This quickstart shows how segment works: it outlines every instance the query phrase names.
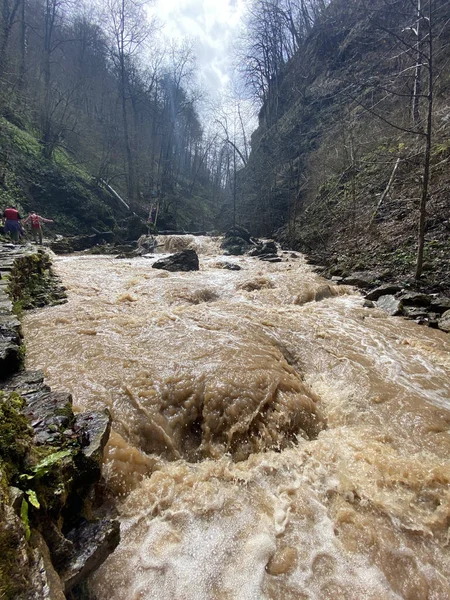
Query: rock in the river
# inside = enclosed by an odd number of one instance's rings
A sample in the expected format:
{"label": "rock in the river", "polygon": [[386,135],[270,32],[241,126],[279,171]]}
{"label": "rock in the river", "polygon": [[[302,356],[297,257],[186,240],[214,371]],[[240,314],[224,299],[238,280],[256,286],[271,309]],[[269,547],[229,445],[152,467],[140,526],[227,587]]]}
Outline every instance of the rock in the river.
{"label": "rock in the river", "polygon": [[93,411],[77,414],[73,425],[73,429],[81,443],[82,447],[83,463],[82,467],[83,471],[82,477],[84,486],[89,485],[100,479],[103,459],[103,452],[106,444],[109,438],[111,427],[111,414],[107,408],[101,411]]}
{"label": "rock in the river", "polygon": [[73,544],[73,553],[61,577],[66,593],[83,580],[85,580],[92,572],[98,568],[117,546],[120,540],[120,530],[118,522],[104,519],[94,522],[86,522],[81,526],[68,534],[67,537]]}
{"label": "rock in the river", "polygon": [[404,306],[402,311],[404,316],[410,319],[414,319],[421,323],[427,322],[429,318],[429,313],[423,307],[415,306]]}
{"label": "rock in the river", "polygon": [[239,226],[235,226],[226,232],[225,237],[220,247],[224,250],[224,254],[235,255],[242,255],[247,251],[251,243],[250,241],[251,237],[249,232],[245,229]]}
{"label": "rock in the river", "polygon": [[249,243],[251,238],[250,232],[246,229],[243,227],[236,225],[228,230],[225,235],[225,238],[240,238],[244,240]]}
{"label": "rock in the river", "polygon": [[237,255],[237,256],[241,255],[245,253],[249,246],[247,242],[243,239],[239,237],[228,237],[222,242],[221,247],[224,251],[224,254],[233,255]]}
{"label": "rock in the river", "polygon": [[157,246],[157,241],[155,237],[151,235],[142,235],[137,242],[137,246],[141,253],[141,254],[150,253],[154,252],[154,251]]}
{"label": "rock in the river", "polygon": [[438,328],[445,332],[450,333],[450,310],[447,310],[438,321]]}
{"label": "rock in the river", "polygon": [[222,261],[224,262],[219,262],[214,265],[217,268],[225,269],[228,270],[237,271],[241,270],[241,268],[238,264]]}
{"label": "rock in the river", "polygon": [[379,298],[376,305],[386,311],[389,315],[393,316],[397,316],[402,314],[403,305],[401,301],[396,298],[392,295],[384,295]]}
{"label": "rock in the river", "polygon": [[249,256],[259,256],[257,257],[273,256],[277,255],[278,249],[276,243],[272,240],[261,244],[249,251]]}
{"label": "rock in the river", "polygon": [[260,255],[259,260],[266,262],[275,263],[282,262],[282,258],[277,256],[269,255],[264,255],[266,256],[261,256]]}
{"label": "rock in the river", "polygon": [[197,253],[192,249],[185,249],[183,251],[161,259],[155,262],[151,267],[158,269],[162,269],[173,272],[178,271],[199,271],[199,262]]}

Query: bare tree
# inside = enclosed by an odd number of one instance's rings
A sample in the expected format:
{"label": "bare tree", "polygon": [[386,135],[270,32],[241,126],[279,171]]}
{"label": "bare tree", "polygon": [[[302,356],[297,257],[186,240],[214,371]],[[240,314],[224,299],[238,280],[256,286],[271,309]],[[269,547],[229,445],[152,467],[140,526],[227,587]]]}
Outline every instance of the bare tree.
{"label": "bare tree", "polygon": [[108,0],[105,4],[108,20],[108,29],[112,42],[111,55],[118,73],[120,104],[121,102],[122,117],[128,176],[127,177],[128,196],[131,202],[135,199],[136,185],[136,180],[128,108],[128,103],[130,95],[130,72],[136,54],[150,35],[150,30],[145,13],[144,8],[147,3],[140,0]]}

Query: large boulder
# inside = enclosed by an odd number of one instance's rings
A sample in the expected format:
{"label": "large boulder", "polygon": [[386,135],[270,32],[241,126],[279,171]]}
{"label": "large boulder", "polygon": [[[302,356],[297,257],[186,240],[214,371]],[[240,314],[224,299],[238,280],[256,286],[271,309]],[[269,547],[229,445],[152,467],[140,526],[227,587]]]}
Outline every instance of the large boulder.
{"label": "large boulder", "polygon": [[263,243],[258,245],[248,252],[249,256],[257,256],[261,258],[271,258],[277,255],[278,249],[276,243],[272,240]]}
{"label": "large boulder", "polygon": [[234,226],[226,232],[225,237],[220,247],[223,249],[225,254],[232,255],[242,255],[248,250],[251,244],[251,237],[249,232],[245,228],[238,226]]}
{"label": "large boulder", "polygon": [[373,286],[380,278],[380,274],[375,272],[367,271],[362,271],[360,272],[355,272],[348,276],[343,279],[341,283],[346,285],[350,285],[355,286],[361,288],[369,288]]}
{"label": "large boulder", "polygon": [[397,298],[402,301],[404,306],[414,306],[425,307],[429,306],[432,300],[431,296],[423,293],[417,292],[412,292],[406,291],[397,295]]}
{"label": "large boulder", "polygon": [[400,291],[401,287],[396,284],[384,284],[372,290],[364,296],[368,300],[377,301],[382,295],[393,295]]}
{"label": "large boulder", "polygon": [[403,308],[402,302],[393,295],[382,295],[376,303],[379,308],[381,308],[391,316],[397,316],[402,314]]}
{"label": "large boulder", "polygon": [[161,259],[155,262],[152,267],[156,269],[161,269],[173,272],[178,271],[199,271],[199,262],[197,253],[192,249],[186,249],[182,251]]}
{"label": "large boulder", "polygon": [[244,240],[248,243],[250,243],[251,236],[248,230],[240,226],[236,225],[228,230],[225,234],[225,238],[240,238]]}

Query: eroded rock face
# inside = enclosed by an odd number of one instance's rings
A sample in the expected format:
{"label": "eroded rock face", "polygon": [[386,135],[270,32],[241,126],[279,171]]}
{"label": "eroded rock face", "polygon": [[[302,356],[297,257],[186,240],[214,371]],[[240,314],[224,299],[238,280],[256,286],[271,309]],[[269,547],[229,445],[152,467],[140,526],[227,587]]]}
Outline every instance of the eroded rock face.
{"label": "eroded rock face", "polygon": [[0,483],[0,597],[6,600],[64,600],[65,596],[59,573],[72,573],[64,582],[65,593],[107,558],[119,541],[119,526],[117,522],[106,520],[86,522],[81,515],[92,514],[95,486],[100,481],[104,448],[110,433],[111,417],[108,411],[97,411],[74,417],[71,394],[54,392],[45,384],[42,371],[21,371],[23,351],[19,320],[13,314],[9,294],[13,294],[15,300],[22,300],[22,293],[26,294],[27,301],[33,301],[46,291],[41,279],[52,279],[49,258],[45,252],[24,250],[13,247],[0,250],[1,272],[11,274],[8,286],[0,284]]}
{"label": "eroded rock face", "polygon": [[156,269],[161,269],[173,272],[178,271],[199,271],[199,262],[197,253],[192,249],[185,249],[183,251],[161,259],[155,262],[152,267]]}

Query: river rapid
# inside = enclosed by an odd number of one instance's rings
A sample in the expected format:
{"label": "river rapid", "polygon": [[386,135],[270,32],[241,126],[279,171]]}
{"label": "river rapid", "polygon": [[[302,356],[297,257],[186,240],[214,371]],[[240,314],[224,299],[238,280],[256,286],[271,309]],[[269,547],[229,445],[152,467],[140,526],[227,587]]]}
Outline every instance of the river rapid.
{"label": "river rapid", "polygon": [[[91,579],[97,600],[236,600],[371,599],[444,600],[450,598],[450,336],[363,306],[363,299],[353,288],[337,287],[315,275],[300,254],[285,252],[281,263],[269,264],[252,257],[221,257],[217,239],[184,236],[160,238],[165,253],[194,246],[200,257],[200,272],[170,273],[150,268],[157,256],[123,260],[85,255],[55,258],[55,268],[68,289],[68,303],[27,314],[24,321],[28,369],[42,368],[52,389],[72,392],[76,410],[111,409],[114,430],[106,450],[104,474],[119,514],[122,536],[120,545]],[[241,266],[241,271],[224,269],[224,261]]]}

